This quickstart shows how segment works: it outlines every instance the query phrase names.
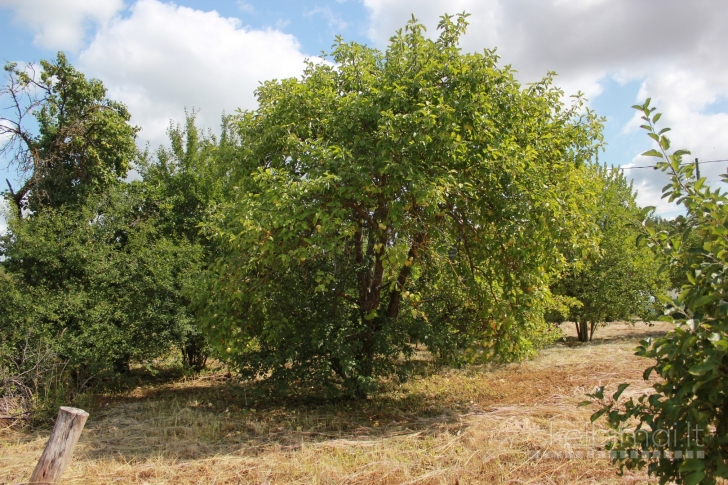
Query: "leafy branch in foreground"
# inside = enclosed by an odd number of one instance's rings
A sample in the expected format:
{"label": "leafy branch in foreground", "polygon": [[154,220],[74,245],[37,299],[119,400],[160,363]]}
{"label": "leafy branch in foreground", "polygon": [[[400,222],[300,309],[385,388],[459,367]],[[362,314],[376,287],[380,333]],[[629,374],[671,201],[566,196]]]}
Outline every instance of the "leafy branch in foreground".
{"label": "leafy branch in foreground", "polygon": [[[604,399],[604,388],[598,388],[590,397],[603,405],[592,417],[592,422],[604,415],[619,437],[612,445],[612,457],[621,470],[648,467],[648,474],[658,476],[661,484],[671,481],[687,484],[715,484],[717,478],[728,478],[728,306],[726,276],[728,269],[728,197],[718,189],[713,190],[705,184],[705,177],[695,180],[693,165],[681,165],[682,156],[690,153],[684,149],[669,153],[670,141],[665,135],[669,128],[657,131],[656,124],[660,117],[648,100],[644,104],[633,106],[643,113],[643,127],[658,144],[658,149],[647,151],[642,155],[660,158],[655,167],[671,175],[671,183],[663,188],[663,197],[685,207],[688,221],[685,231],[694,231],[703,239],[700,249],[684,243],[688,234],[660,231],[646,219],[643,236],[651,247],[665,254],[671,263],[688,269],[687,280],[677,298],[659,297],[666,305],[665,320],[674,322],[675,328],[664,337],[642,341],[637,350],[637,355],[654,359],[655,363],[644,371],[647,380],[654,371],[661,379],[653,385],[656,392],[620,403],[619,398],[627,385],[623,383],[611,399]],[[634,423],[637,427],[627,432],[626,427]],[[723,182],[728,182],[727,174],[722,176]]]}

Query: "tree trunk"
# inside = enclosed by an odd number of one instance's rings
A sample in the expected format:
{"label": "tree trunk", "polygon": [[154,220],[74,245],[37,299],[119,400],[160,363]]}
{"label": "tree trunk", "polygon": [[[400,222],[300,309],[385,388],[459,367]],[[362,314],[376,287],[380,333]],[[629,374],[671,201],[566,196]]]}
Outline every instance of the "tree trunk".
{"label": "tree trunk", "polygon": [[116,359],[112,364],[115,373],[124,374],[128,373],[130,370],[130,365],[131,355],[125,354]]}
{"label": "tree trunk", "polygon": [[580,321],[575,323],[576,327],[578,340],[581,342],[589,342],[590,336],[588,322],[584,321]]}
{"label": "tree trunk", "polygon": [[356,399],[366,399],[370,389],[370,383],[372,379],[374,371],[374,339],[376,330],[373,330],[362,337],[362,347],[361,351],[357,357],[357,361],[359,365],[359,370],[358,374],[350,377],[350,384],[353,388],[353,394]]}
{"label": "tree trunk", "polygon": [[62,474],[70,461],[73,451],[88,417],[88,413],[80,409],[69,407],[61,407],[58,414],[54,428],[37,465],[30,478],[29,483],[58,484]]}
{"label": "tree trunk", "polygon": [[200,334],[190,335],[186,341],[182,349],[183,359],[185,364],[196,372],[200,372],[205,367],[207,359],[206,344],[204,337]]}

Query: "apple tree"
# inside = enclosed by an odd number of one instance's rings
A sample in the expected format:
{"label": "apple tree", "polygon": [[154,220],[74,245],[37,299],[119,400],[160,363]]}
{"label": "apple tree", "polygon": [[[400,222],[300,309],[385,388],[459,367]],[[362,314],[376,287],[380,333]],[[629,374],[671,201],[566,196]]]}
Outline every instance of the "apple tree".
{"label": "apple tree", "polygon": [[590,341],[599,325],[606,322],[639,320],[648,321],[656,319],[661,313],[655,296],[664,291],[668,281],[659,270],[663,260],[636,243],[641,233],[640,227],[642,212],[635,200],[636,195],[631,184],[621,171],[594,164],[589,171],[596,187],[601,187],[597,197],[598,204],[591,216],[598,229],[599,240],[594,250],[576,254],[571,249],[564,252],[572,255],[572,262],[551,288],[554,294],[572,298],[578,303],[559,315],[559,321],[574,322],[579,340],[583,342]]}
{"label": "apple tree", "polygon": [[196,306],[212,345],[246,376],[265,376],[284,387],[295,381],[334,386],[354,396],[364,396],[373,388],[377,377],[397,374],[416,344],[423,344],[441,359],[520,359],[550,339],[543,315],[549,303],[548,280],[564,263],[556,240],[575,246],[589,241],[593,224],[579,216],[586,205],[593,204],[594,194],[582,171],[600,145],[601,121],[577,99],[567,107],[549,75],[540,82],[522,87],[509,67],[499,68],[496,52],[463,53],[457,45],[466,28],[466,15],[441,18],[439,38],[429,40],[415,18],[393,36],[385,52],[337,39],[330,60],[309,63],[301,78],[267,81],[257,90],[258,110],[239,113],[240,156],[231,170],[237,200],[204,228],[220,242],[219,254],[202,281]]}

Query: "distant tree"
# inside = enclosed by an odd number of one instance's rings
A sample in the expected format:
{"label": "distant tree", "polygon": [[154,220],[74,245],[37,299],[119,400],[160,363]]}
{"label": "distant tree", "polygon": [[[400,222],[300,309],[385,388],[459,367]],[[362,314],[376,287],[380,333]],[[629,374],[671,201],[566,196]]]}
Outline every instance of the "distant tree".
{"label": "distant tree", "polygon": [[[230,116],[224,116],[220,137],[206,133],[195,125],[195,112],[187,112],[184,125],[172,124],[168,131],[170,147],[160,147],[153,156],[146,152],[137,163],[137,169],[143,178],[144,210],[149,216],[153,216],[157,230],[167,238],[182,239],[188,244],[198,247],[201,253],[199,272],[203,270],[212,258],[216,247],[214,241],[200,234],[200,224],[217,210],[218,205],[230,198],[227,175],[239,144]],[[198,330],[196,325],[190,325],[181,346],[184,361],[191,368],[198,370],[204,368],[209,351],[204,335]],[[180,306],[190,307],[190,293],[183,291],[178,294]]]}
{"label": "distant tree", "polygon": [[219,243],[218,257],[203,279],[197,302],[210,343],[245,376],[264,376],[288,389],[296,378],[314,385],[332,384],[355,396],[366,396],[380,376],[398,372],[419,341],[441,358],[453,358],[469,347],[473,358],[517,359],[530,355],[536,345],[549,340],[543,313],[551,272],[561,267],[562,256],[554,241],[588,244],[590,224],[579,213],[594,198],[580,168],[594,155],[602,129],[599,120],[578,102],[566,108],[549,78],[522,89],[509,68],[499,69],[495,53],[462,54],[457,44],[467,25],[464,16],[442,18],[439,39],[429,40],[415,19],[395,35],[385,53],[338,39],[330,63],[309,64],[302,78],[266,82],[258,90],[259,109],[240,114],[241,154],[234,165],[231,185],[239,191],[235,203],[206,226]]}
{"label": "distant tree", "polygon": [[660,272],[661,261],[650,251],[636,244],[640,233],[641,212],[635,201],[635,192],[621,171],[595,165],[592,170],[595,185],[601,187],[597,202],[597,210],[591,214],[599,231],[599,245],[595,250],[576,253],[568,251],[572,256],[572,263],[558,281],[552,285],[552,293],[573,298],[578,304],[571,306],[568,313],[560,315],[562,321],[574,322],[579,340],[583,342],[590,341],[599,325],[606,322],[638,318],[647,321],[658,317],[656,294],[663,292],[666,284]]}
{"label": "distant tree", "polygon": [[70,65],[63,53],[59,53],[54,61],[41,61],[39,76],[32,63],[20,69],[15,62],[5,65],[8,82],[0,91],[0,97],[9,104],[0,117],[0,154],[21,176],[20,187],[13,187],[7,181],[9,201],[21,215],[24,210],[36,211],[44,207],[58,208],[65,204],[81,204],[89,194],[101,193],[111,184],[125,176],[136,153],[135,138],[138,128],[129,125],[130,115],[123,104],[106,98],[106,90],[100,80],[89,80]]}

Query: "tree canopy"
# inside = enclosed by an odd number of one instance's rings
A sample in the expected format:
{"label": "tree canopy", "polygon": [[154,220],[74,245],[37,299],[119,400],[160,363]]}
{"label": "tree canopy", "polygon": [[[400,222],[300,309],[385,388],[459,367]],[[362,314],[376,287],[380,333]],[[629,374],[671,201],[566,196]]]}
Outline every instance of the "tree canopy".
{"label": "tree canopy", "polygon": [[600,188],[595,209],[591,214],[584,212],[583,217],[592,217],[598,231],[598,242],[592,251],[576,252],[570,249],[564,251],[571,256],[571,263],[561,276],[552,286],[552,293],[574,299],[568,311],[561,314],[559,320],[575,322],[579,341],[591,340],[598,325],[619,320],[630,321],[636,318],[645,321],[655,320],[659,315],[659,303],[654,296],[663,291],[667,283],[660,270],[663,260],[637,244],[641,231],[640,227],[642,212],[635,202],[636,195],[631,184],[620,170],[595,165],[590,170],[595,186]]}
{"label": "tree canopy", "polygon": [[136,154],[135,137],[139,128],[129,125],[130,115],[124,104],[106,98],[106,90],[100,80],[87,80],[85,76],[69,64],[63,52],[58,54],[54,62],[42,60],[39,76],[32,64],[20,69],[16,63],[9,63],[4,67],[9,83],[0,90],[0,95],[9,99],[11,104],[0,117],[0,136],[3,140],[0,153],[21,175],[20,187],[12,187],[8,181],[9,199],[20,213],[25,209],[35,211],[43,207],[59,207],[65,204],[81,204],[89,194],[100,193],[111,184],[125,176]]}
{"label": "tree canopy", "polygon": [[442,359],[464,355],[458,349],[471,348],[471,358],[522,358],[549,338],[543,314],[548,301],[548,279],[562,268],[563,256],[554,241],[576,246],[587,243],[593,224],[579,215],[594,194],[581,169],[593,156],[601,141],[601,121],[576,98],[571,106],[562,105],[563,93],[551,85],[551,74],[539,82],[522,88],[509,67],[499,68],[494,51],[464,55],[457,45],[467,25],[465,15],[441,18],[439,38],[429,41],[415,19],[395,35],[385,53],[338,39],[329,62],[310,62],[301,78],[265,82],[257,91],[259,109],[239,114],[241,153],[231,178],[239,196],[227,211],[206,226],[221,244],[218,260],[209,268],[197,306],[212,343],[246,375],[269,375],[273,381],[299,379],[340,384],[354,395],[365,395],[375,378],[401,369],[398,360],[421,342]]}

